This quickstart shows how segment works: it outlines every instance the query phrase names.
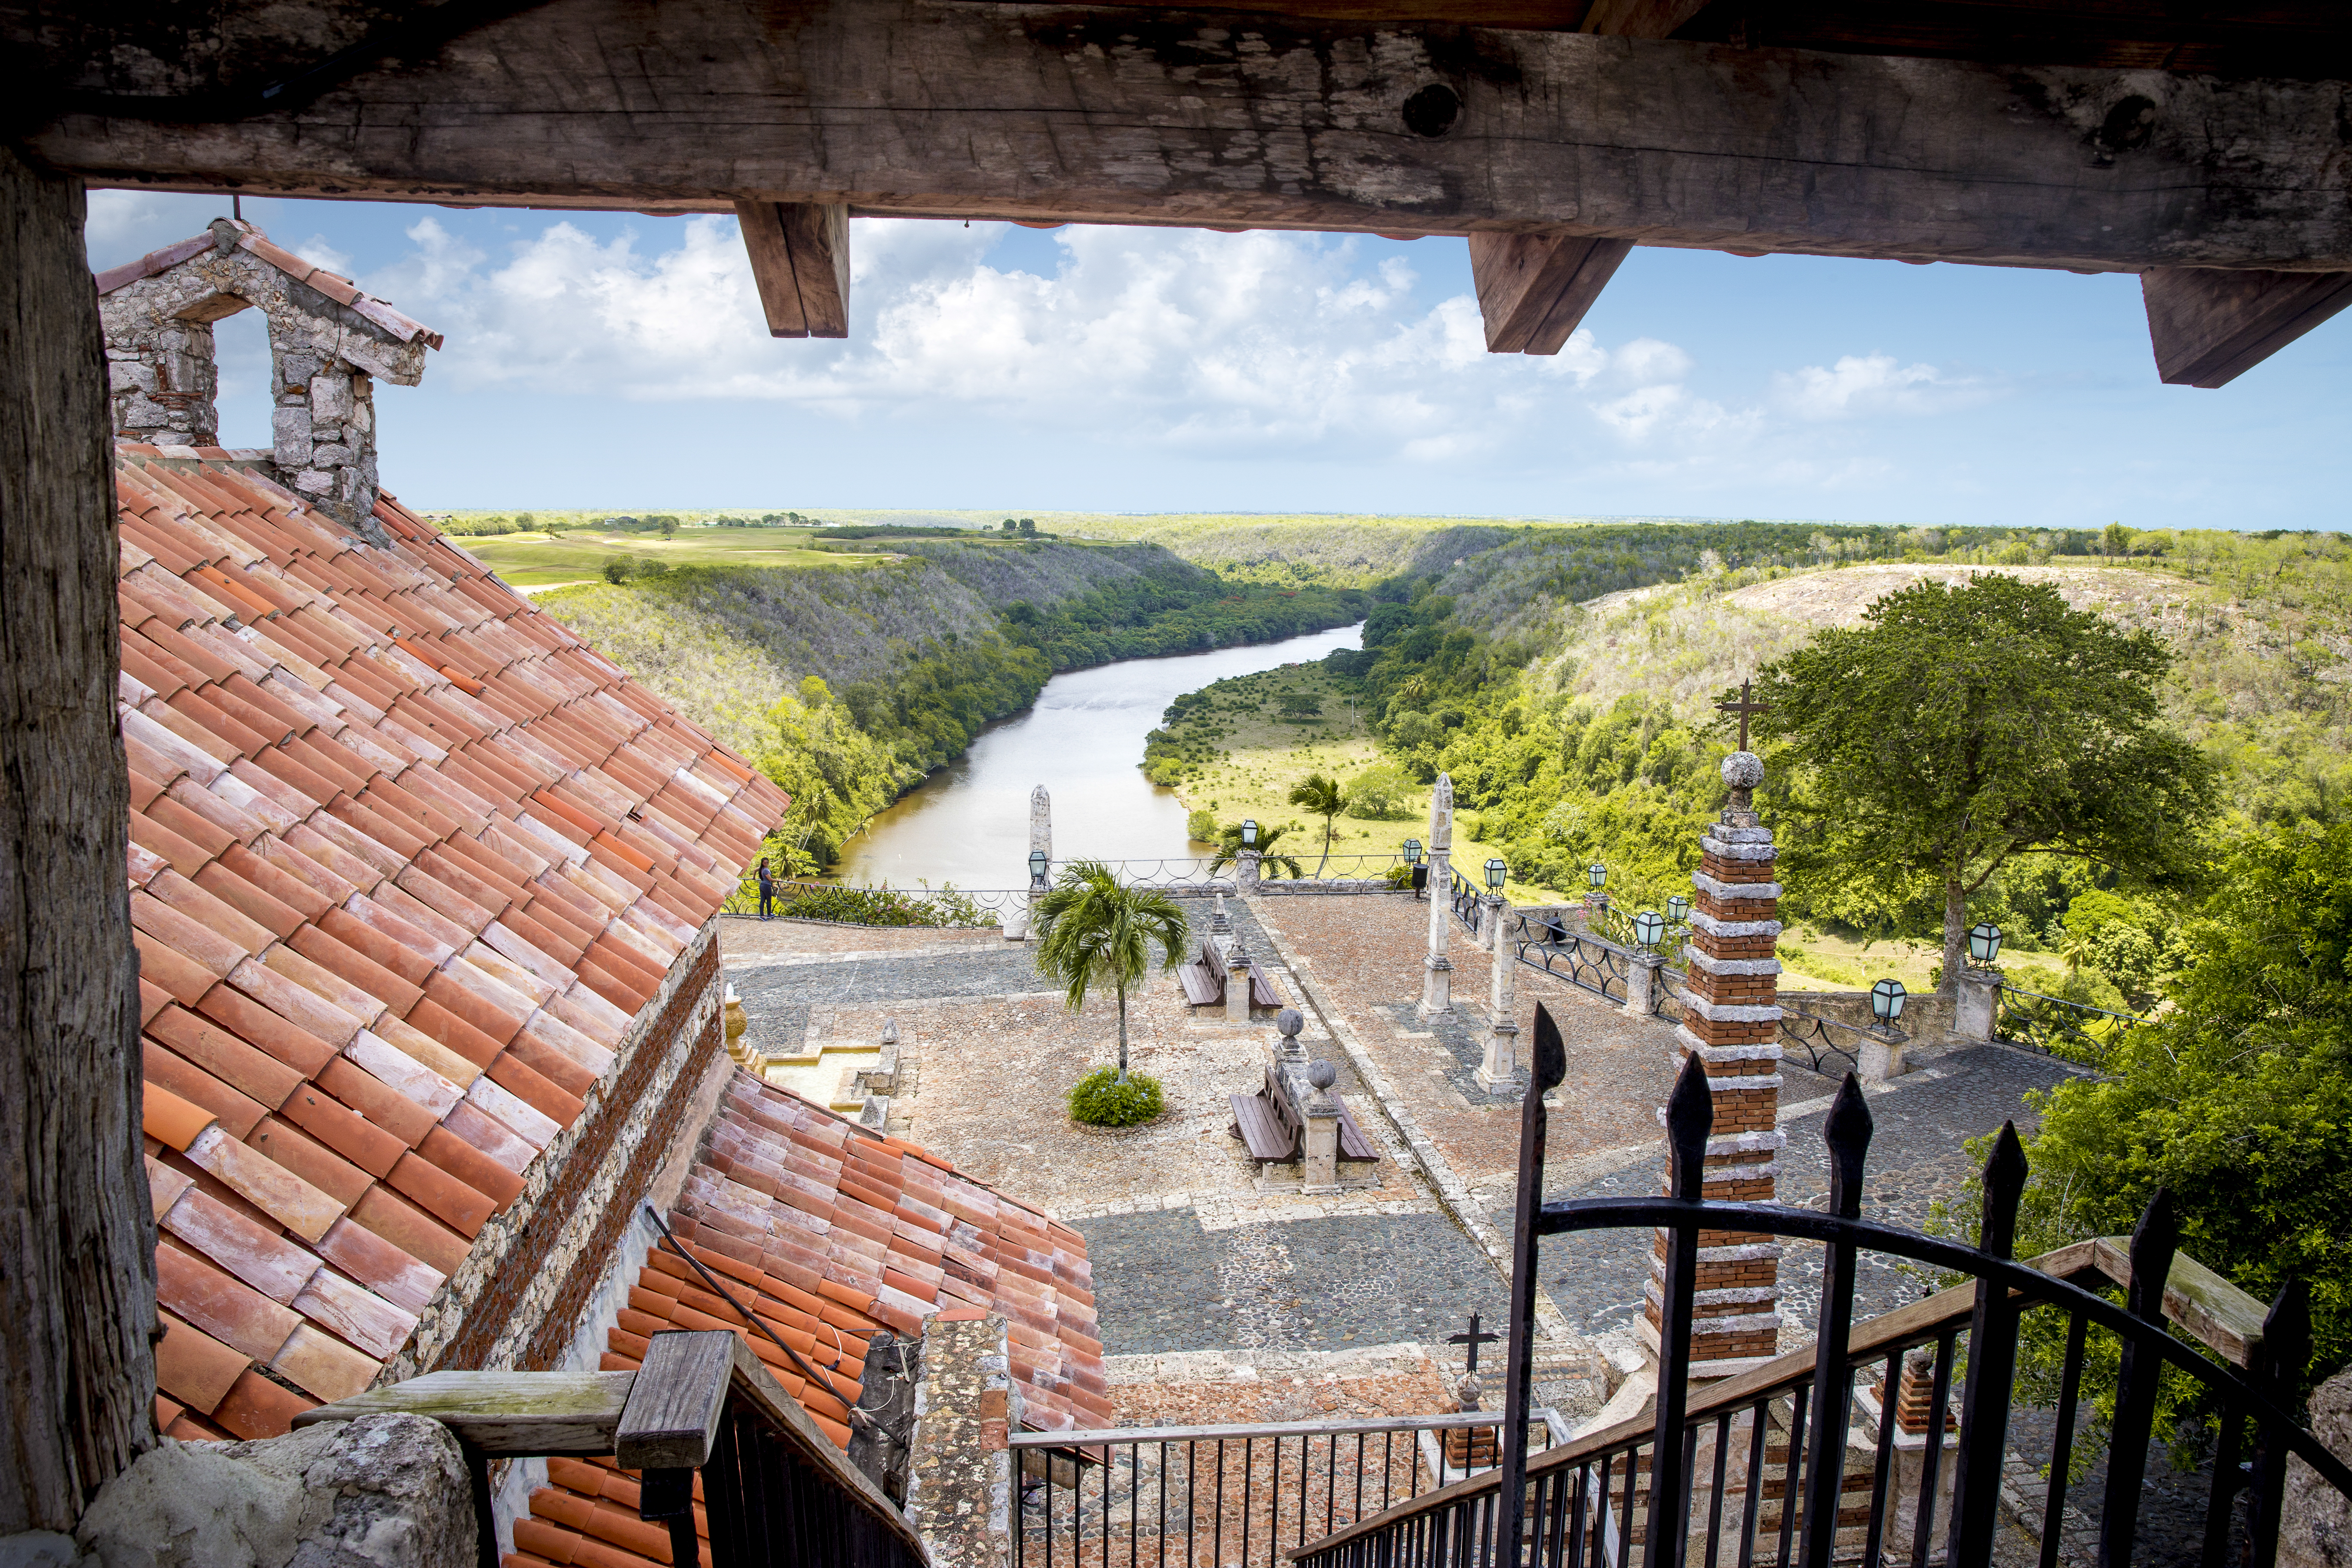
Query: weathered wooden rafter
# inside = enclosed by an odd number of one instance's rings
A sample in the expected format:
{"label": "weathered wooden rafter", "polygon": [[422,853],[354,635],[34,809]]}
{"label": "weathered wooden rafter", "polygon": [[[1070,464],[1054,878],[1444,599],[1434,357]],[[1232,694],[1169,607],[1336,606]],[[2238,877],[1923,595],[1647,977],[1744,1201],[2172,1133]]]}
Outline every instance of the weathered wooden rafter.
{"label": "weathered wooden rafter", "polygon": [[2328,273],[2165,268],[2141,274],[2144,300],[2161,381],[2216,389],[2352,304],[2352,272]]}
{"label": "weathered wooden rafter", "polygon": [[[55,165],[101,183],[482,203],[731,211],[737,199],[842,204],[864,213],[1448,234],[1543,228],[1662,245],[2109,269],[2182,266],[2352,268],[2352,190],[2313,173],[2334,165],[2352,97],[2343,82],[2229,81],[2177,75],[1798,53],[1548,32],[1360,25],[944,0],[821,0],[786,11],[736,0],[554,0],[483,26],[421,61],[387,63],[289,112],[208,126],[72,112],[32,134],[30,147]],[[105,83],[121,92],[175,87],[161,66]],[[92,82],[86,61],[33,61],[58,81]],[[119,37],[110,60],[143,58]]]}
{"label": "weathered wooden rafter", "polygon": [[771,335],[779,338],[846,338],[850,269],[846,207],[841,205],[781,204],[749,200],[736,202],[736,211]]}
{"label": "weathered wooden rafter", "polygon": [[1583,237],[1480,232],[1468,237],[1474,280],[1489,352],[1558,354],[1631,248],[1630,241]]}

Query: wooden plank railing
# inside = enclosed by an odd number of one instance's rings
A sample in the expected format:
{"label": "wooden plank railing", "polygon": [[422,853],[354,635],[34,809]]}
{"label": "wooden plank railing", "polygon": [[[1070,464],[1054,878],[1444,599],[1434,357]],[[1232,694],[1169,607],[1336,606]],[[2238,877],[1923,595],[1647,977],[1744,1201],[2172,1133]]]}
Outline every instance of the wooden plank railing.
{"label": "wooden plank railing", "polygon": [[713,1568],[928,1568],[920,1538],[878,1487],[854,1466],[783,1390],[740,1337],[730,1331],[670,1331],[652,1335],[644,1364],[636,1373],[443,1372],[377,1389],[301,1414],[297,1427],[394,1411],[427,1416],[446,1426],[459,1443],[471,1479],[480,1563],[498,1568],[497,1537],[488,1472],[490,1460],[531,1457],[613,1457],[621,1467],[641,1472],[640,1518],[667,1527],[676,1564],[704,1561],[692,1510],[695,1476],[701,1476]]}

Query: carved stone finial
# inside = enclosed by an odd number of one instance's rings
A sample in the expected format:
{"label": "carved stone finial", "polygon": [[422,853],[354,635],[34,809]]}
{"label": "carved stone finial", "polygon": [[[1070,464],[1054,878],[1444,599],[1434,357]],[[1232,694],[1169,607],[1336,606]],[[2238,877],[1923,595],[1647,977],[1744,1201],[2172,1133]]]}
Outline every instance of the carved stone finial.
{"label": "carved stone finial", "polygon": [[1752,791],[1764,780],[1765,769],[1760,758],[1751,752],[1738,751],[1727,755],[1720,765],[1720,774],[1729,792],[1727,806],[1727,819],[1732,814],[1753,815]]}
{"label": "carved stone finial", "polygon": [[1318,1090],[1328,1090],[1336,1081],[1337,1076],[1336,1066],[1331,1062],[1318,1060],[1311,1064],[1307,1070],[1308,1080]]}
{"label": "carved stone finial", "polygon": [[1276,1026],[1279,1033],[1287,1039],[1295,1039],[1303,1029],[1304,1018],[1300,1011],[1294,1007],[1286,1007],[1277,1014]]}

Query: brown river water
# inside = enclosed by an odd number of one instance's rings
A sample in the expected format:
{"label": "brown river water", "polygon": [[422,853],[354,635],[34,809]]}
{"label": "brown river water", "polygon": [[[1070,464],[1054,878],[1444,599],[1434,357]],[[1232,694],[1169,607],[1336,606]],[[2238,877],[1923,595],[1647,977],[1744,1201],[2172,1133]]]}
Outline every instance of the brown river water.
{"label": "brown river water", "polygon": [[845,883],[912,888],[922,880],[984,890],[1026,887],[1028,799],[1034,786],[1043,784],[1052,795],[1055,857],[1131,859],[1200,854],[1188,841],[1185,812],[1172,790],[1148,783],[1139,769],[1146,738],[1174,698],[1222,679],[1318,659],[1334,649],[1360,647],[1361,623],[1268,644],[1229,647],[1202,654],[1123,661],[1053,677],[1032,707],[986,727],[960,758],[876,816],[845,846],[840,871]]}

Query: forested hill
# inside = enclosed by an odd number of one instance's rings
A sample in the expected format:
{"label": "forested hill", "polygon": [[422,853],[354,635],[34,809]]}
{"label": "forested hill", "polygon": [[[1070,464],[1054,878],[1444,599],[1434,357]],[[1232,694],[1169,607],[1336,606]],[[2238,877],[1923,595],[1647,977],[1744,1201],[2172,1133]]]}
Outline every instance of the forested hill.
{"label": "forested hill", "polygon": [[795,797],[787,838],[811,867],[823,866],[861,822],[963,750],[982,724],[1029,704],[1053,672],[1118,659],[1268,640],[1360,620],[1370,602],[1362,592],[1230,583],[1156,546],[975,539],[893,541],[900,559],[814,568],[686,564],[624,582],[553,588],[538,602],[682,710],[756,763]]}
{"label": "forested hill", "polygon": [[[2224,781],[2223,836],[2281,822],[2326,822],[2343,815],[2352,790],[2352,552],[2334,535],[2247,536],[2217,531],[2032,535],[1997,531],[1784,531],[1770,524],[1661,529],[1602,557],[1567,530],[1512,542],[1436,573],[1381,584],[1360,654],[1334,656],[1330,665],[1357,680],[1383,745],[1415,779],[1449,772],[1474,837],[1504,852],[1516,883],[1574,892],[1592,859],[1610,867],[1612,892],[1650,905],[1686,888],[1696,827],[1722,803],[1715,764],[1731,744],[1710,704],[1728,687],[1831,625],[1853,625],[1876,598],[1927,575],[1955,583],[1989,568],[2052,582],[2069,601],[2161,635],[2178,659],[2165,700],[2169,720],[2220,763]],[[2081,864],[2030,856],[1990,883],[1970,910],[2011,931],[2018,958],[2047,984],[2116,1007],[2150,1003],[2176,951],[2183,909],[2107,888],[2116,879]],[[1891,907],[1880,893],[1794,887],[1786,907],[1795,920],[1857,937],[1923,935],[1939,918],[1931,900]],[[2059,957],[2064,933],[2084,939],[2092,906],[2137,932]]]}

